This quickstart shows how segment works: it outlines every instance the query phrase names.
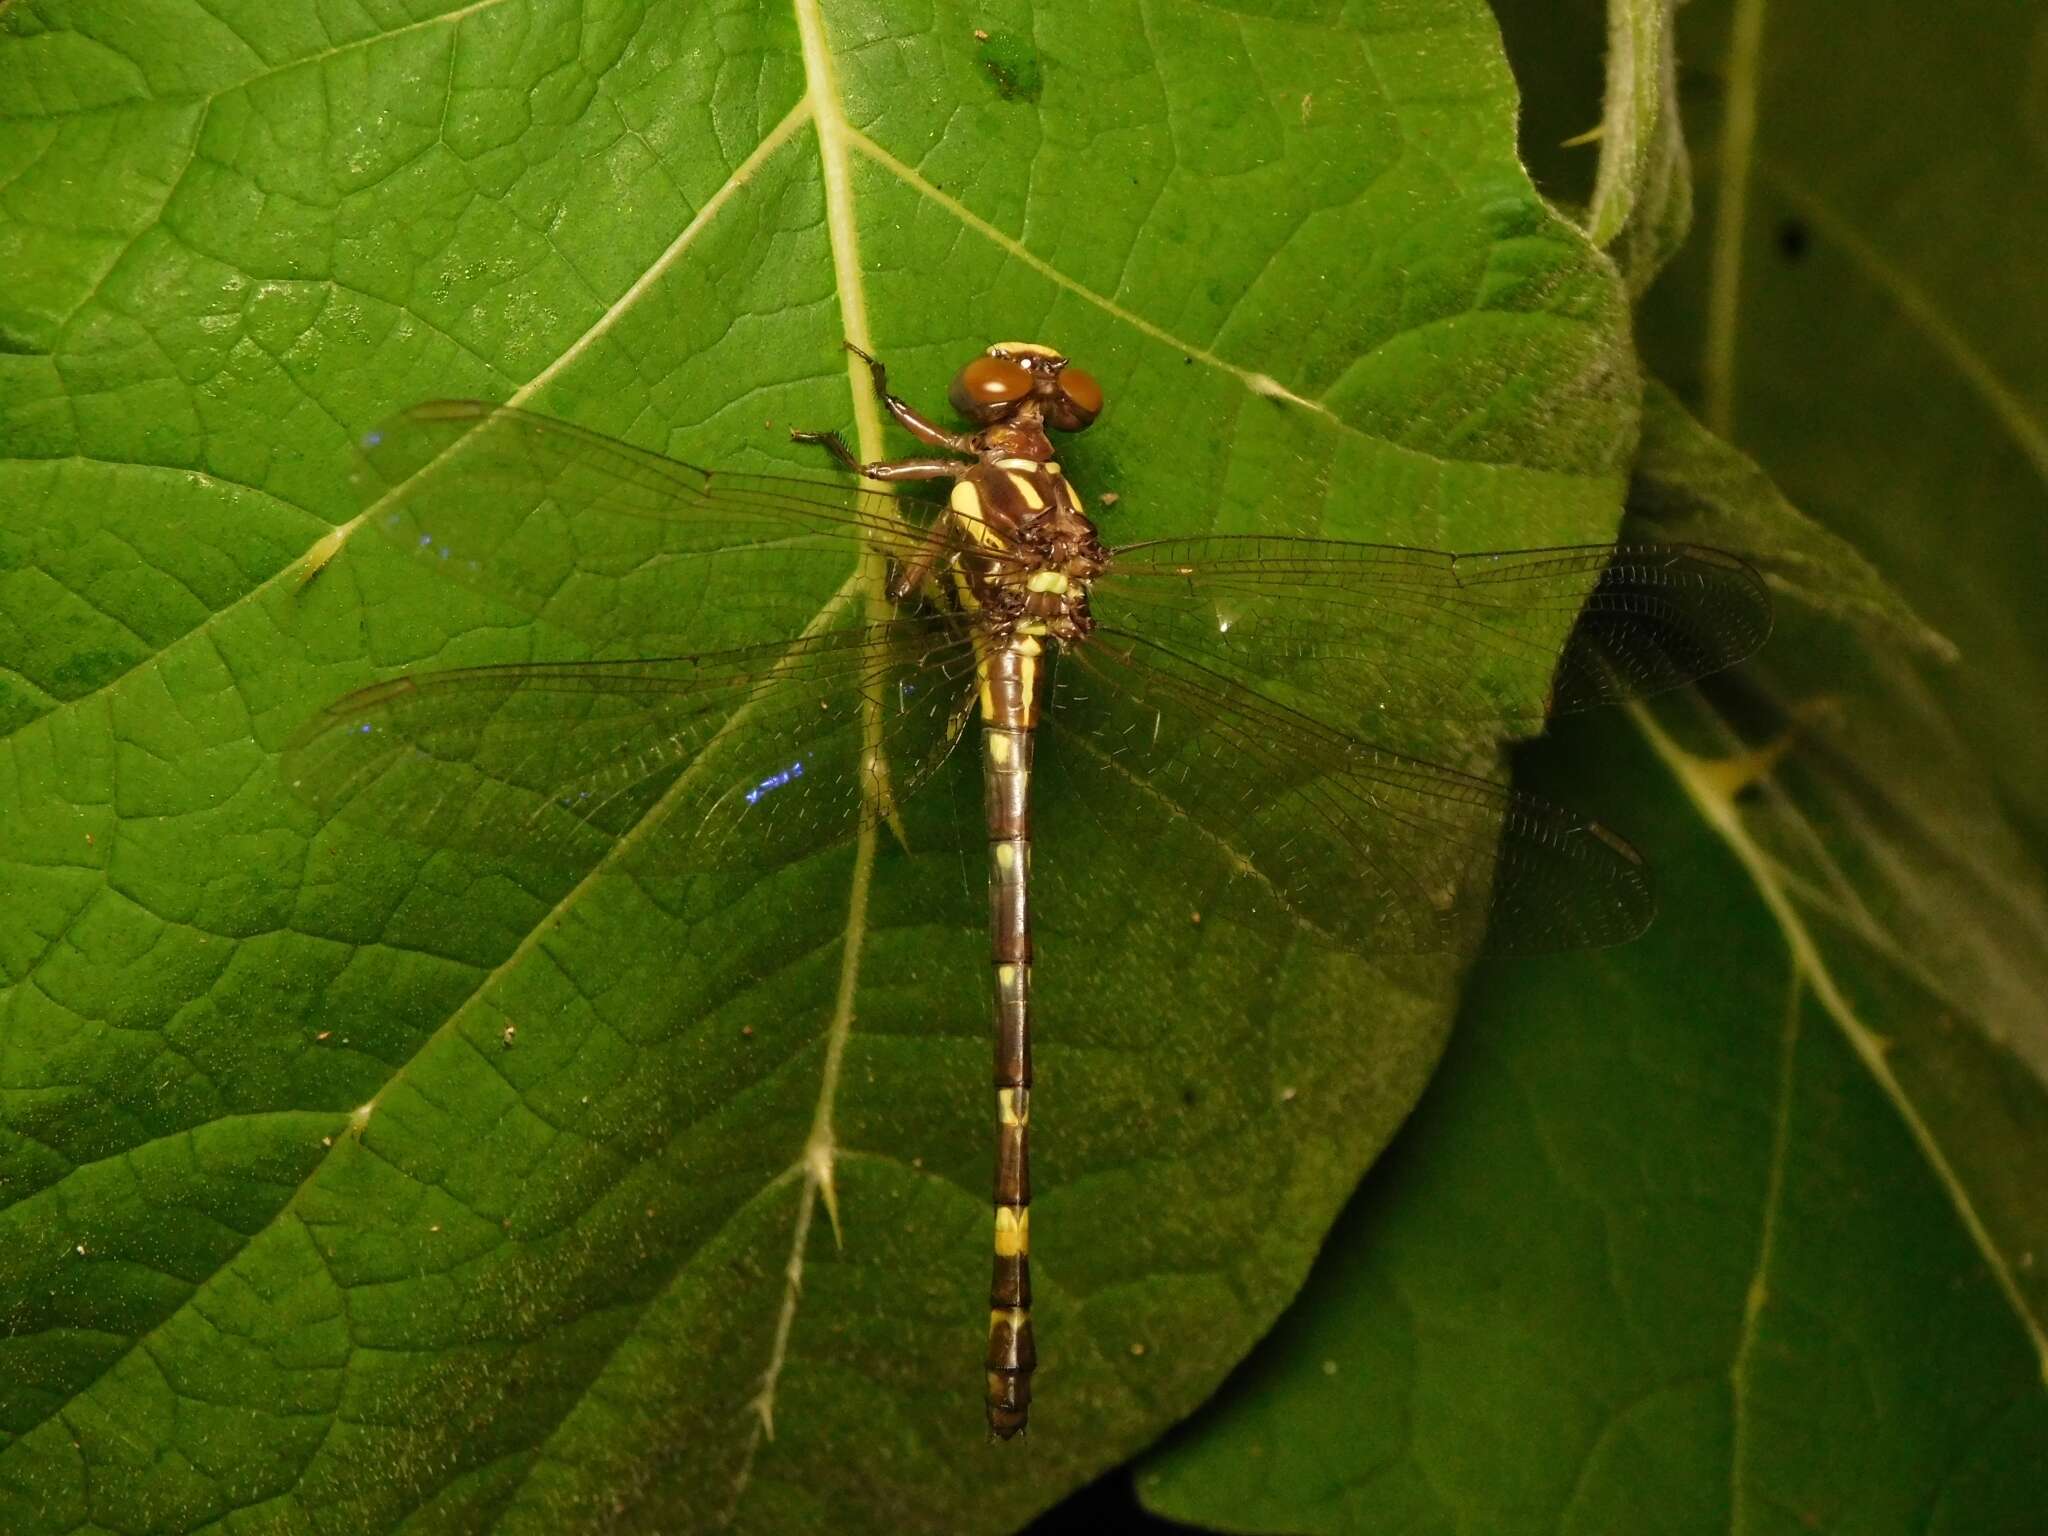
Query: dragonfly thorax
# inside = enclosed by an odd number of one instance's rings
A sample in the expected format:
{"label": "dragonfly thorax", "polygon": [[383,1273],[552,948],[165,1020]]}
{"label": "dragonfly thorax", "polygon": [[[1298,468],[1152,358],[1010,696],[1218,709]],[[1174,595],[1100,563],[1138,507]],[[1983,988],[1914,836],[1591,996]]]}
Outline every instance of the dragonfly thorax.
{"label": "dragonfly thorax", "polygon": [[999,630],[1028,624],[1064,641],[1085,635],[1093,624],[1088,612],[1088,586],[1108,561],[1095,528],[1056,462],[989,452],[957,481],[949,501],[949,515],[963,536],[960,563],[974,600]]}

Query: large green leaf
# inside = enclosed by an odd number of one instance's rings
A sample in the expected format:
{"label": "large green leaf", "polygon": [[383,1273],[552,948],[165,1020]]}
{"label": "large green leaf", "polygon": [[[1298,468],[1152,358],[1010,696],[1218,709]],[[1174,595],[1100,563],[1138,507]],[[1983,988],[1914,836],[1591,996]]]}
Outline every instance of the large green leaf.
{"label": "large green leaf", "polygon": [[[1611,956],[1482,972],[1433,1093],[1337,1234],[1297,1308],[1198,1424],[1149,1465],[1147,1502],[1180,1518],[1271,1530],[2038,1532],[2048,1503],[2048,1294],[2042,1288],[2048,1136],[2048,889],[2039,858],[2039,734],[2040,302],[2020,221],[2038,220],[2040,15],[2028,8],[1699,4],[1681,11],[1680,55],[1710,202],[1697,244],[1651,291],[1649,353],[1782,473],[1815,522],[1653,385],[1632,498],[1642,532],[1715,539],[1764,559],[1786,617],[1772,644],[1718,701],[1568,732],[1527,759],[1530,776],[1624,812],[1662,870],[1666,919],[1647,941]],[[1570,203],[1593,196],[1595,163],[1567,142],[1597,109],[1603,6],[1500,5],[1525,92],[1525,152],[1547,187]]]}
{"label": "large green leaf", "polygon": [[[0,10],[0,495],[5,963],[0,1519],[10,1530],[384,1529],[1004,1529],[1149,1439],[1205,1396],[1296,1288],[1338,1205],[1412,1101],[1439,1048],[1456,978],[1447,964],[1372,968],[1185,918],[1184,882],[1121,804],[1044,807],[1043,861],[1089,857],[1125,911],[1044,934],[1038,1243],[1043,1395],[1028,1445],[985,1446],[978,1407],[990,1108],[971,758],[913,805],[910,851],[873,838],[763,878],[669,886],[437,853],[318,818],[279,783],[279,746],[334,693],[405,666],[575,654],[577,624],[536,622],[353,530],[351,440],[399,404],[449,393],[511,399],[704,462],[792,464],[785,428],[855,420],[867,452],[886,446],[838,340],[868,341],[929,401],[966,352],[1000,335],[1055,336],[1109,386],[1112,412],[1067,458],[1082,486],[1117,493],[1110,534],[1283,527],[1471,548],[1612,534],[1637,405],[1615,276],[1532,192],[1513,153],[1513,88],[1478,0],[1247,7],[728,5],[541,0],[371,6],[171,0],[115,8],[44,0]],[[1484,763],[1491,743],[1444,735],[1418,744]]]}
{"label": "large green leaf", "polygon": [[2048,736],[2039,723],[2048,686],[2048,612],[2039,601],[2048,480],[2048,295],[2031,256],[2048,242],[2043,67],[2048,18],[2039,7],[1980,0],[1932,9],[1906,1],[1790,7],[1702,0],[1684,11],[1682,98],[1701,163],[1701,235],[1645,303],[1642,328],[1649,362],[1716,430],[1756,456],[1799,506],[1866,552],[1963,657],[1941,686],[1940,711],[1978,751],[2038,862],[2048,860]]}
{"label": "large green leaf", "polygon": [[1658,857],[1671,920],[1636,947],[1598,960],[1494,970],[1474,989],[1433,1094],[1337,1231],[1303,1298],[1206,1417],[1140,1479],[1148,1504],[1175,1517],[1240,1530],[1359,1532],[1859,1531],[2032,1534],[2048,1496],[2048,1408],[2036,1357],[1931,1168],[1762,904],[1740,897],[1746,872],[1673,784],[1663,763],[1623,726],[1569,732],[1554,760],[1561,781],[1607,794]]}
{"label": "large green leaf", "polygon": [[1481,970],[1441,1074],[1408,1133],[1334,1235],[1304,1297],[1214,1407],[1148,1465],[1144,1497],[1165,1514],[1239,1529],[1330,1532],[1636,1530],[2034,1532],[2048,1500],[2048,1408],[2033,1246],[2048,1229],[2048,1101],[2037,999],[2048,985],[2048,884],[2015,847],[1985,773],[1945,724],[1913,658],[1946,652],[1853,551],[1791,510],[1758,472],[1653,388],[1632,504],[1644,534],[1715,539],[1757,552],[1784,601],[1781,631],[1732,696],[1744,715],[1788,733],[1759,755],[1702,703],[1560,734],[1522,764],[1542,789],[1597,798],[1655,854],[1667,916],[1648,938],[1619,952]]}

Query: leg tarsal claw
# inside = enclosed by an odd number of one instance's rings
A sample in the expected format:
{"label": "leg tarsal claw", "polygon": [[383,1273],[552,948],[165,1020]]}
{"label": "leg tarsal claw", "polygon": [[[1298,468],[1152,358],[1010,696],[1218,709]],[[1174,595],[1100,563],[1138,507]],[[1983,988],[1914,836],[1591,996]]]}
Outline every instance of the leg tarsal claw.
{"label": "leg tarsal claw", "polygon": [[869,367],[874,388],[878,396],[886,396],[886,367],[876,358],[851,340],[847,340],[844,344],[846,350],[863,360]]}
{"label": "leg tarsal claw", "polygon": [[821,446],[844,467],[858,474],[863,472],[863,467],[836,431],[802,431],[791,429],[790,441],[801,444]]}
{"label": "leg tarsal claw", "polygon": [[891,409],[893,415],[903,404],[893,399],[888,392],[886,366],[875,357],[850,340],[844,343],[847,350],[864,361],[868,365],[873,389],[878,399]]}

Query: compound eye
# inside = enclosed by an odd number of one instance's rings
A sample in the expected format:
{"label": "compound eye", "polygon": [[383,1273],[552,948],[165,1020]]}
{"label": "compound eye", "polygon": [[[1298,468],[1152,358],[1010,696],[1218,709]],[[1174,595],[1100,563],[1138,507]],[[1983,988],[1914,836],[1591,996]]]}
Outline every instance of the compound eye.
{"label": "compound eye", "polygon": [[1014,360],[983,355],[969,362],[956,376],[949,390],[949,400],[961,414],[976,420],[992,420],[1032,392],[1034,380],[1030,371]]}
{"label": "compound eye", "polygon": [[1093,421],[1103,408],[1103,392],[1097,380],[1085,371],[1069,366],[1059,374],[1059,391],[1078,419],[1077,427],[1084,427]]}

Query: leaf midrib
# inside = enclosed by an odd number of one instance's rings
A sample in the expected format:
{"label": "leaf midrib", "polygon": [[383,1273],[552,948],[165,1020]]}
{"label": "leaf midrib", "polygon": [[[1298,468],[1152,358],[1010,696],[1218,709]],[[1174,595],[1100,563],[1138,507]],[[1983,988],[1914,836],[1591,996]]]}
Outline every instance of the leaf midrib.
{"label": "leaf midrib", "polygon": [[[773,1439],[773,1412],[800,1299],[804,1256],[817,1204],[825,1203],[836,1242],[841,1236],[835,1181],[836,1140],[833,1117],[847,1042],[851,1032],[868,924],[868,902],[879,829],[875,817],[863,817],[851,873],[838,988],[825,1035],[825,1051],[811,1126],[800,1159],[803,1176],[775,1328],[730,1498],[728,1522],[744,1498],[763,1439]],[[874,350],[859,254],[859,224],[847,151],[849,135],[833,57],[818,0],[793,0],[825,194],[827,229],[845,338],[867,354]],[[883,458],[885,443],[879,405],[865,377],[867,366],[850,350],[843,353],[861,457],[867,463]],[[888,607],[886,562],[875,548],[864,549],[855,578],[865,589],[872,618]],[[875,700],[863,699],[863,760],[880,755],[880,723]]]}

